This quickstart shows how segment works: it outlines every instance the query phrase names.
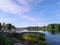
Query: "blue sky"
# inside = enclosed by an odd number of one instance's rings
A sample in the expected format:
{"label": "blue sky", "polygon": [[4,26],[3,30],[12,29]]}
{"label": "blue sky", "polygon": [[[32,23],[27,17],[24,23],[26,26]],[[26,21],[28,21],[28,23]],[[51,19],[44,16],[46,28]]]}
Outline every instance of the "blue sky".
{"label": "blue sky", "polygon": [[7,23],[11,23],[17,27],[21,27],[32,26],[41,26],[46,25],[52,23],[60,23],[60,0],[0,0],[0,22],[2,22],[3,24],[3,22]]}

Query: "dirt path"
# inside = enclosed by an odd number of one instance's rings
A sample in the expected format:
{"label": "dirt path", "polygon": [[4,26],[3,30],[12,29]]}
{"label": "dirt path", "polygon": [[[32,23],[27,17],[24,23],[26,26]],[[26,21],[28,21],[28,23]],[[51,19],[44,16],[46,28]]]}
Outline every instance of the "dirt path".
{"label": "dirt path", "polygon": [[19,43],[15,43],[15,45],[24,45],[20,43]]}

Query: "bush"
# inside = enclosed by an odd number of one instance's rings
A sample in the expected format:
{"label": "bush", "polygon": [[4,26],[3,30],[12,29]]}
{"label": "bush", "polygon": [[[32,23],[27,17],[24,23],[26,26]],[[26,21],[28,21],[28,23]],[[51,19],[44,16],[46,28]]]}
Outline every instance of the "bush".
{"label": "bush", "polygon": [[22,33],[21,39],[22,38],[24,43],[22,44],[26,45],[30,45],[29,44],[33,45],[37,44],[38,45],[50,45],[46,42],[45,41],[45,34],[40,33],[36,33],[32,32],[33,33],[28,32],[30,33]]}
{"label": "bush", "polygon": [[7,37],[2,34],[0,34],[0,45],[14,45],[14,43]]}

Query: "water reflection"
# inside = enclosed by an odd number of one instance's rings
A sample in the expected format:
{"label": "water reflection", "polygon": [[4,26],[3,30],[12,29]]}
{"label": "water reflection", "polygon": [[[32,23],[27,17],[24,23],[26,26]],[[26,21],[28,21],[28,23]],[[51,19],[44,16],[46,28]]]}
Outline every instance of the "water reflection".
{"label": "water reflection", "polygon": [[60,34],[60,30],[56,30],[53,29],[48,31],[49,32],[52,34]]}
{"label": "water reflection", "polygon": [[47,42],[51,45],[60,45],[60,32],[55,30],[53,32],[52,30],[50,31],[45,32],[46,37],[45,35],[46,42]]}

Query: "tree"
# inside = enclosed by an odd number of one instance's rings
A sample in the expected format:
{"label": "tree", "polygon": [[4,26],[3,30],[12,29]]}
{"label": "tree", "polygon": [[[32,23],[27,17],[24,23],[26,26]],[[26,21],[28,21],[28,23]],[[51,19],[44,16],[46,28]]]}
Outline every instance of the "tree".
{"label": "tree", "polygon": [[10,31],[8,32],[11,32],[11,29],[16,29],[14,25],[10,24],[6,24],[6,28]]}
{"label": "tree", "polygon": [[15,26],[13,25],[10,27],[13,29],[15,29]]}
{"label": "tree", "polygon": [[0,30],[3,34],[2,26],[1,22],[0,25]]}
{"label": "tree", "polygon": [[8,32],[11,33],[11,30],[12,24],[6,24],[6,28],[10,31]]}
{"label": "tree", "polygon": [[1,31],[1,27],[2,27],[0,22],[0,29]]}
{"label": "tree", "polygon": [[6,24],[7,29],[10,30],[11,30],[12,24]]}
{"label": "tree", "polygon": [[2,30],[5,30],[6,28],[6,24],[4,22],[2,25]]}

